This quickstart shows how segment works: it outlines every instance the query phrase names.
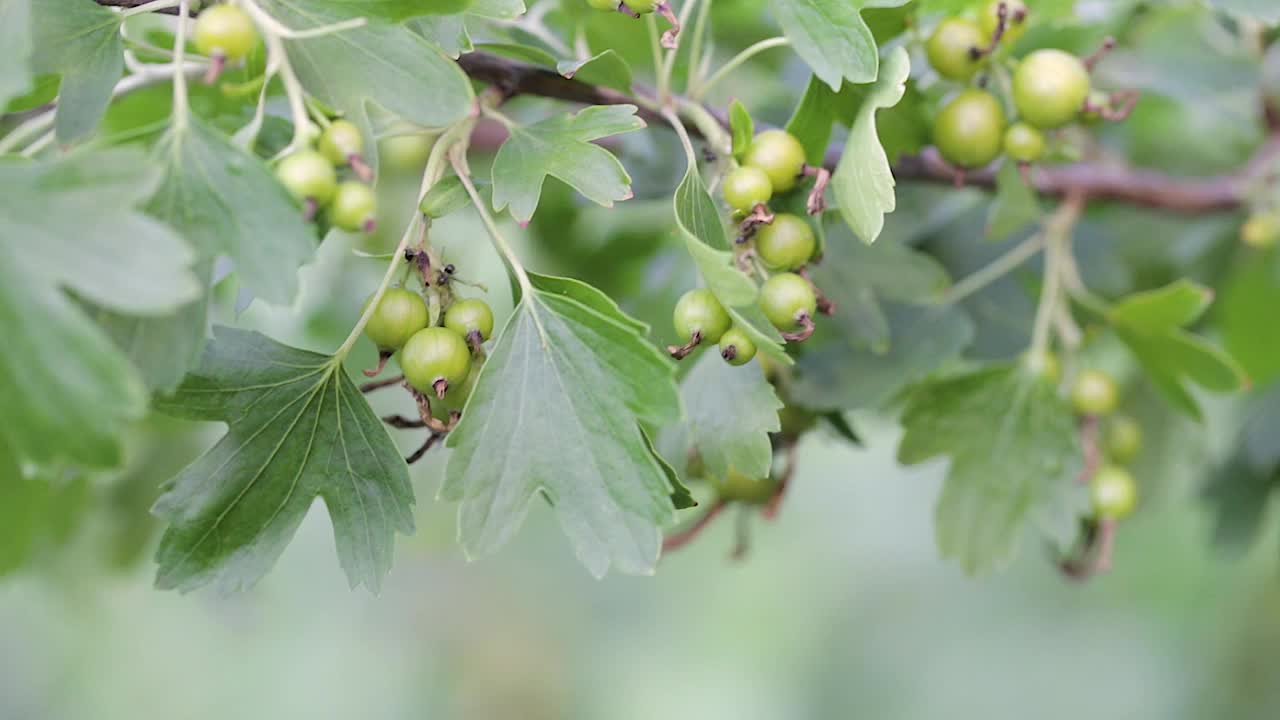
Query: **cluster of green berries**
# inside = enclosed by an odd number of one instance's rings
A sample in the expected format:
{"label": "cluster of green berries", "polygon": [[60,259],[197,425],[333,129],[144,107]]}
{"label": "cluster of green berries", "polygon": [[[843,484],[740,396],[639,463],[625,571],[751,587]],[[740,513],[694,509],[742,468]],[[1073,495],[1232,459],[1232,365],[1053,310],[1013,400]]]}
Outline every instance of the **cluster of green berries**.
{"label": "cluster of green berries", "polygon": [[1102,519],[1119,520],[1131,514],[1137,502],[1138,496],[1137,484],[1132,474],[1126,467],[1140,452],[1142,444],[1142,428],[1133,418],[1115,412],[1119,404],[1119,391],[1113,378],[1106,372],[1095,369],[1086,369],[1078,373],[1070,390],[1070,400],[1076,413],[1100,422],[1101,446],[1105,459],[1090,480],[1090,498],[1095,515]]}
{"label": "cluster of green berries", "polygon": [[609,12],[619,12],[637,19],[648,14],[657,13],[671,23],[671,28],[664,32],[661,39],[662,46],[669,49],[676,48],[676,38],[680,29],[679,22],[667,0],[587,0],[587,4],[594,9]]}
{"label": "cluster of green berries", "polygon": [[440,325],[431,326],[428,307],[421,294],[404,288],[390,288],[383,294],[365,327],[365,334],[375,343],[383,357],[399,352],[399,364],[408,384],[421,393],[432,394],[459,410],[474,383],[473,355],[492,335],[494,320],[490,307],[481,299],[454,300],[444,311]]}
{"label": "cluster of green berries", "polygon": [[371,232],[375,229],[376,197],[371,187],[358,179],[339,180],[337,169],[348,165],[358,174],[366,172],[362,157],[364,146],[363,136],[358,127],[349,121],[339,119],[331,122],[321,135],[316,149],[306,149],[295,152],[282,159],[275,170],[277,178],[296,200],[305,204],[309,213],[324,209],[331,225],[350,232]]}
{"label": "cluster of green berries", "polygon": [[[1047,144],[1044,132],[1062,127],[1078,120],[1093,121],[1112,103],[1108,95],[1092,89],[1089,71],[1082,59],[1058,49],[1038,49],[1018,62],[1012,78],[1012,103],[1018,119],[1010,124],[1003,102],[992,93],[979,87],[966,87],[945,102],[934,119],[933,140],[943,158],[956,167],[968,169],[985,166],[1003,154],[1020,163],[1032,163],[1043,157]],[[943,20],[927,41],[926,50],[930,64],[941,77],[967,83],[984,64],[998,39],[1014,39],[1025,30],[1029,13],[1023,0],[990,0],[977,20],[960,17]],[[1003,12],[1003,36],[993,37]]]}
{"label": "cluster of green berries", "polygon": [[193,44],[197,51],[213,60],[215,70],[209,78],[214,79],[222,66],[241,62],[260,45],[260,39],[256,27],[249,16],[237,6],[220,4],[204,9],[196,20],[193,30]]}
{"label": "cluster of green berries", "polygon": [[[710,289],[700,288],[686,292],[676,304],[673,314],[673,325],[678,336],[688,350],[703,343],[718,343],[721,356],[732,365],[744,365],[756,356],[757,349],[755,343],[743,328],[734,324],[731,317]],[[817,310],[817,298],[815,289],[807,279],[795,273],[784,272],[771,275],[760,288],[758,305],[769,322],[784,333],[793,333],[806,327],[812,327],[812,320]],[[683,358],[676,348],[671,348],[672,353]]]}
{"label": "cluster of green berries", "polygon": [[788,192],[796,186],[804,171],[805,161],[804,148],[796,138],[782,129],[769,129],[761,132],[754,137],[744,154],[741,165],[729,172],[724,178],[722,190],[726,202],[735,213],[744,215],[752,213],[759,206],[766,206],[773,195]]}

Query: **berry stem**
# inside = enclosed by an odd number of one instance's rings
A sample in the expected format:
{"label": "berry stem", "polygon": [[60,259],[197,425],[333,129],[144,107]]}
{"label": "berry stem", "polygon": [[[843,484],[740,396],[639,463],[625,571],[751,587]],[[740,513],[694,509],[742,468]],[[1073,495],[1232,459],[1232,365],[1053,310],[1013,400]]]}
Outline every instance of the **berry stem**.
{"label": "berry stem", "polygon": [[973,59],[977,60],[985,56],[990,55],[996,50],[1007,28],[1007,24],[1009,19],[1009,11],[1007,2],[1000,2],[997,8],[997,22],[988,45],[984,48],[975,46],[970,49],[970,54]]}
{"label": "berry stem", "polygon": [[686,545],[700,535],[712,521],[722,513],[729,503],[722,499],[717,499],[703,514],[686,527],[666,536],[663,541],[662,551],[666,553],[676,550]]}
{"label": "berry stem", "polygon": [[711,3],[711,0],[699,3],[695,0],[689,0],[688,5],[698,4],[698,12],[693,22],[690,50],[688,57],[688,70],[686,82],[686,93],[692,95],[697,92],[706,70],[705,61],[709,60],[711,54],[708,50],[704,58],[703,47]]}
{"label": "berry stem", "polygon": [[800,331],[781,333],[784,339],[789,342],[802,342],[808,339],[813,333],[816,327],[814,322],[807,312],[802,312],[797,319],[797,323],[800,327]]}
{"label": "berry stem", "polygon": [[[677,38],[680,32],[682,23],[681,19],[676,16],[669,3],[664,0],[655,6],[655,11],[670,23],[671,27],[662,33],[660,43],[663,48],[674,51],[668,54],[668,58],[673,57],[678,46]],[[667,75],[668,86],[671,78],[671,68],[664,64],[663,71]]]}
{"label": "berry stem", "polygon": [[[173,99],[172,122],[175,132],[181,132],[187,127],[189,118],[189,110],[188,91],[185,73],[181,71],[185,64],[185,56],[188,26],[189,22],[189,0],[182,0],[178,5],[178,17],[176,21],[176,27],[173,66]],[[210,67],[210,71],[218,64],[214,62]]]}
{"label": "berry stem", "polygon": [[1107,36],[1103,40],[1100,46],[1093,52],[1082,60],[1087,71],[1092,72],[1098,63],[1115,47],[1116,43],[1115,37]]}
{"label": "berry stem", "polygon": [[807,199],[806,207],[809,215],[818,215],[826,209],[824,193],[831,177],[831,172],[824,167],[805,164],[802,171],[804,175],[815,177],[815,183]]}
{"label": "berry stem", "polygon": [[404,459],[407,464],[413,464],[422,458],[440,439],[444,437],[444,433],[436,432],[433,431],[418,449]]}
{"label": "berry stem", "polygon": [[702,340],[702,335],[701,331],[694,331],[689,341],[683,345],[671,345],[667,346],[667,350],[670,355],[677,360],[682,360],[695,350],[700,344]]}
{"label": "berry stem", "polygon": [[369,393],[387,387],[399,385],[404,381],[403,375],[398,375],[386,379],[364,383],[358,387],[361,393]]}
{"label": "berry stem", "polygon": [[[534,288],[520,260],[497,226],[488,208],[479,195],[470,177],[465,158],[465,145],[459,144],[450,154],[450,160],[456,173],[471,199],[493,243],[516,278],[523,298],[531,296]],[[541,321],[534,316],[541,332]]]}
{"label": "berry stem", "polygon": [[936,304],[945,306],[957,303],[1003,277],[1040,251],[1044,247],[1045,237],[1043,233],[1037,233],[977,270],[952,286],[950,290],[938,297]]}
{"label": "berry stem", "polygon": [[649,36],[652,56],[657,83],[656,92],[658,103],[665,107],[671,100],[670,88],[670,75],[664,72],[663,49],[660,40],[656,21],[652,13],[644,18]]}
{"label": "berry stem", "polygon": [[382,372],[393,353],[391,351],[381,350],[379,353],[379,359],[377,365],[371,369],[366,369],[362,371],[365,376],[370,378],[375,377]]}

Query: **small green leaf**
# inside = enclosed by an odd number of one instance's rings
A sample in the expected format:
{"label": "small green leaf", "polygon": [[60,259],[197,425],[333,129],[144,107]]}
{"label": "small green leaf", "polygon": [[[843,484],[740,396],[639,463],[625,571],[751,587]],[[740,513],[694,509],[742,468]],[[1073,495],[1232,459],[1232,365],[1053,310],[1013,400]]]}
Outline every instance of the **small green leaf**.
{"label": "small green leaf", "polygon": [[32,76],[30,62],[33,48],[32,35],[32,17],[30,0],[0,0],[0,47],[6,49],[0,55],[0,108],[4,107],[13,98],[22,95],[32,88]]}
{"label": "small green leaf", "polygon": [[64,144],[78,139],[93,130],[107,109],[115,85],[121,78],[124,70],[123,41],[120,32],[122,15],[91,0],[41,0],[34,4],[32,69],[38,73],[60,73],[62,77],[59,89],[55,126],[57,139]]}
{"label": "small green leaf", "polygon": [[153,511],[169,523],[157,553],[157,587],[185,592],[210,583],[229,589],[249,588],[274,565],[317,497],[323,499],[332,521],[338,555],[352,587],[363,585],[376,593],[391,563],[395,534],[413,531],[413,494],[405,464],[379,418],[332,357],[285,346],[257,333],[219,327],[200,364],[173,395],[157,398],[157,409],[177,417],[225,422],[229,429],[216,445],[167,483]]}
{"label": "small green leaf", "polygon": [[731,103],[728,111],[731,136],[731,147],[733,156],[737,161],[742,161],[749,147],[754,135],[754,123],[746,107],[739,101],[735,99]]}
{"label": "small green leaf", "polygon": [[1214,313],[1215,323],[1222,334],[1225,347],[1257,385],[1262,386],[1280,376],[1280,333],[1275,332],[1275,309],[1280,307],[1280,285],[1275,274],[1280,261],[1277,251],[1273,250],[1262,256],[1251,258],[1235,267],[1223,285]]}
{"label": "small green leaf", "polygon": [[1204,340],[1182,329],[1200,317],[1212,299],[1212,290],[1183,279],[1159,289],[1133,294],[1119,301],[1108,313],[1108,318],[1119,336],[1139,360],[1152,381],[1176,407],[1197,418],[1201,417],[1199,407],[1186,388],[1187,380],[1212,391],[1233,393],[1248,382],[1244,372],[1230,355]]}
{"label": "small green leaf", "polygon": [[838,94],[819,78],[815,75],[810,77],[809,82],[799,104],[786,125],[786,130],[800,142],[805,150],[806,162],[817,167],[823,163],[836,117]]}
{"label": "small green leaf", "polygon": [[819,78],[836,91],[840,88],[842,78],[854,83],[867,83],[877,79],[879,60],[873,34],[859,13],[865,8],[899,7],[909,0],[773,0],[770,4],[774,15],[795,50]]}
{"label": "small green leaf", "polygon": [[533,497],[542,493],[550,501],[579,558],[593,575],[602,576],[612,564],[625,573],[652,573],[660,548],[660,528],[674,519],[673,485],[642,431],[641,423],[659,426],[678,420],[680,411],[672,364],[637,331],[636,323],[622,314],[608,298],[588,286],[567,279],[532,277],[536,290],[525,294],[497,340],[458,424],[445,441],[452,448],[440,496],[459,502],[459,538],[468,555],[492,552],[506,542],[520,526]]}
{"label": "small green leaf", "polygon": [[767,477],[771,472],[772,454],[769,433],[780,431],[778,412],[783,405],[757,362],[736,368],[724,361],[714,348],[703,351],[680,386],[686,416],[684,427],[703,462],[712,475],[724,479],[732,468],[753,478]]}
{"label": "small green leaf", "polygon": [[609,151],[591,141],[604,137],[645,128],[645,122],[635,115],[636,107],[631,105],[589,106],[574,115],[559,115],[528,126],[509,126],[510,136],[499,150],[493,164],[493,208],[500,211],[509,206],[511,213],[520,223],[528,223],[536,209],[546,176],[557,177],[597,204],[607,207],[631,197],[630,178],[623,166]]}
{"label": "small green leaf", "polygon": [[478,43],[475,47],[476,51],[481,51],[531,64],[549,68],[555,67],[557,62],[554,56],[538,47],[514,43]]}
{"label": "small green leaf", "polygon": [[659,464],[672,489],[670,497],[675,510],[687,509],[699,505],[687,486],[682,483],[675,468],[660,455],[655,446],[651,435],[642,428],[641,432],[648,448],[655,461]]}
{"label": "small green leaf", "polygon": [[940,456],[950,457],[950,465],[935,514],[938,546],[943,556],[956,559],[967,573],[974,574],[1005,566],[1014,557],[1025,528],[1033,519],[1057,526],[1057,515],[1071,517],[1079,507],[1082,488],[1076,480],[1082,461],[1074,416],[1050,383],[1041,382],[1016,366],[998,366],[921,384],[910,395],[902,419],[905,432],[898,450],[899,461],[910,466]]}
{"label": "small green leaf", "polygon": [[895,183],[889,163],[876,131],[875,113],[878,109],[893,106],[902,98],[910,71],[910,62],[905,49],[898,47],[891,51],[874,86],[866,95],[851,126],[842,156],[831,180],[831,186],[842,216],[860,239],[867,243],[874,242],[883,227],[885,213],[892,212],[895,206],[894,187]]}
{"label": "small green leaf", "polygon": [[420,211],[428,217],[435,219],[443,217],[471,204],[470,198],[465,188],[457,176],[451,175],[436,182],[423,197],[419,204]]}
{"label": "small green leaf", "polygon": [[1037,194],[1024,180],[1015,162],[1005,160],[997,173],[997,190],[990,209],[987,224],[987,236],[989,240],[997,241],[1005,239],[1014,233],[1039,220],[1042,212]]}
{"label": "small green leaf", "polygon": [[633,79],[631,67],[615,50],[609,49],[582,60],[562,60],[555,64],[557,71],[566,78],[575,79],[586,84],[609,87],[624,92],[630,92]]}
{"label": "small green leaf", "polygon": [[5,263],[0,263],[0,332],[6,340],[0,350],[0,431],[18,455],[39,464],[62,458],[91,467],[113,466],[121,460],[118,438],[124,424],[143,415],[147,405],[147,391],[130,363],[72,298],[124,314],[151,316],[171,312],[200,295],[200,282],[189,270],[194,259],[191,250],[170,229],[134,210],[150,195],[160,178],[144,154],[134,149],[73,153],[42,163],[0,163],[0,242],[7,250]]}

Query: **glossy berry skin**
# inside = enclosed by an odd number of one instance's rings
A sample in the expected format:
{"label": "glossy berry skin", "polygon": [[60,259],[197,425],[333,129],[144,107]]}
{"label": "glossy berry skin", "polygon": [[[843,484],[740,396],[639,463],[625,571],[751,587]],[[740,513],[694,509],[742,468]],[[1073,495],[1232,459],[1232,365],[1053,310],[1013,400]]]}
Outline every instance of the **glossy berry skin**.
{"label": "glossy berry skin", "polygon": [[403,128],[400,134],[394,134],[381,138],[378,142],[378,152],[380,165],[392,170],[405,171],[421,171],[430,153],[433,143],[431,137],[421,134],[410,128]]}
{"label": "glossy berry skin", "polygon": [[1242,225],[1240,231],[1241,241],[1248,246],[1260,249],[1265,249],[1275,246],[1280,237],[1280,214],[1268,210],[1251,214]]}
{"label": "glossy berry skin", "polygon": [[335,166],[341,167],[347,164],[351,156],[357,156],[362,153],[364,146],[363,135],[356,125],[346,120],[335,120],[325,129],[317,144],[318,150]]}
{"label": "glossy berry skin", "polygon": [[1105,430],[1104,445],[1107,456],[1114,462],[1118,464],[1128,464],[1141,452],[1143,435],[1141,427],[1136,420],[1126,415],[1117,415],[1108,421]]}
{"label": "glossy berry skin", "polygon": [[276,168],[276,176],[288,191],[299,201],[312,200],[319,206],[324,206],[331,200],[337,189],[337,179],[334,167],[323,155],[313,150],[301,150],[283,159]]}
{"label": "glossy berry skin", "polygon": [[1064,51],[1055,49],[1042,49],[1031,53],[1020,62],[1013,78],[1013,99],[1020,118],[1031,125],[1041,129],[1052,129],[1068,124],[1076,118],[1090,92],[1090,76],[1080,59]]}
{"label": "glossy berry skin", "polygon": [[768,320],[778,329],[784,331],[791,331],[799,327],[801,317],[814,317],[817,301],[814,289],[806,279],[793,273],[782,273],[771,276],[760,288],[759,306]]}
{"label": "glossy berry skin", "polygon": [[1078,374],[1071,389],[1071,399],[1074,410],[1081,415],[1103,416],[1111,414],[1118,407],[1119,395],[1116,384],[1109,374],[1095,369],[1085,369]]}
{"label": "glossy berry skin", "polygon": [[998,156],[1001,151],[1005,126],[1004,110],[995,96],[988,92],[976,89],[966,89],[947,102],[935,119],[933,137],[935,144],[945,160],[954,165],[963,168],[975,168],[987,165]]}
{"label": "glossy berry skin", "polygon": [[767,203],[772,196],[773,186],[768,174],[760,168],[749,166],[741,166],[731,171],[723,178],[722,191],[726,202],[732,210],[744,214],[751,212],[756,205]]}
{"label": "glossy berry skin", "polygon": [[444,326],[456,332],[466,338],[473,332],[477,332],[482,341],[488,340],[492,335],[494,319],[491,309],[484,300],[474,298],[454,301],[446,311],[444,317]]}
{"label": "glossy berry skin", "polygon": [[1100,518],[1120,520],[1130,515],[1136,506],[1138,493],[1135,479],[1129,471],[1121,467],[1113,465],[1103,465],[1095,474],[1090,483],[1090,499],[1095,514]]}
{"label": "glossy berry skin", "polygon": [[724,332],[719,341],[719,348],[721,355],[730,365],[737,366],[745,365],[753,359],[757,352],[757,347],[750,337],[739,328],[735,326]]}
{"label": "glossy berry skin", "polygon": [[805,155],[803,146],[795,137],[781,129],[770,129],[757,134],[748,148],[743,161],[744,165],[757,168],[764,171],[768,176],[774,193],[784,193],[794,188],[805,164]]}
{"label": "glossy berry skin", "polygon": [[[634,13],[645,14],[652,13],[656,8],[659,0],[627,0],[626,4]],[[617,5],[614,6],[616,10]]]}
{"label": "glossy berry skin", "polygon": [[981,58],[973,57],[973,49],[986,47],[988,37],[976,23],[964,18],[949,18],[940,23],[928,39],[926,45],[926,52],[930,65],[944,78],[959,81],[968,80],[978,69]]}
{"label": "glossy berry skin", "polygon": [[1039,354],[1027,353],[1022,360],[1025,368],[1036,378],[1048,384],[1056,385],[1061,380],[1061,366],[1057,355],[1050,350]]}
{"label": "glossy berry skin", "polygon": [[606,11],[617,11],[621,0],[587,0],[587,4],[594,9]]}
{"label": "glossy berry skin", "polygon": [[1042,156],[1046,145],[1043,133],[1039,130],[1026,123],[1016,122],[1006,130],[1003,140],[1003,149],[1006,155],[1019,162],[1034,162]]}
{"label": "glossy berry skin", "polygon": [[1027,6],[1023,0],[990,0],[983,9],[980,16],[980,23],[983,34],[988,40],[992,37],[998,24],[998,10],[1001,3],[1006,5],[1006,19],[1005,28],[1002,38],[1002,42],[1011,42],[1016,40],[1025,32],[1028,22],[1029,12]]}
{"label": "glossy berry skin", "polygon": [[446,420],[450,411],[461,411],[464,407],[475,386],[480,373],[481,365],[473,362],[464,382],[456,384],[450,384],[443,398],[439,399],[439,402],[432,401],[433,415],[442,420]]}
{"label": "glossy berry skin", "polygon": [[346,181],[339,184],[329,205],[328,216],[331,223],[338,228],[350,232],[367,231],[372,230],[376,214],[376,197],[372,189],[366,184],[355,181]]}
{"label": "glossy berry skin", "polygon": [[673,313],[673,325],[682,342],[690,342],[695,332],[700,332],[702,343],[717,343],[732,324],[731,318],[711,291],[704,288],[698,288],[685,293],[676,304]]}
{"label": "glossy berry skin", "polygon": [[[365,327],[364,332],[381,351],[393,351],[399,349],[417,332],[427,326],[429,315],[427,306],[420,294],[401,288],[388,288],[383,295]],[[369,301],[365,302],[366,309]]]}
{"label": "glossy berry skin", "polygon": [[245,12],[238,7],[219,3],[205,10],[197,18],[193,32],[193,42],[196,48],[201,54],[212,57],[222,57],[231,62],[239,61],[248,55],[258,44],[259,37],[253,22]]}
{"label": "glossy berry skin", "polygon": [[777,488],[777,482],[771,478],[756,479],[748,476],[731,467],[725,478],[708,477],[720,500],[753,504],[765,504],[771,499]]}
{"label": "glossy berry skin", "polygon": [[811,226],[802,218],[791,214],[777,213],[772,223],[760,226],[756,233],[754,241],[757,255],[769,270],[795,270],[806,264],[812,256],[816,248],[816,240]]}
{"label": "glossy berry skin", "polygon": [[435,391],[435,384],[441,380],[446,381],[450,386],[463,383],[467,378],[471,365],[470,350],[462,336],[452,330],[442,327],[428,327],[417,332],[406,342],[400,352],[399,364],[408,383],[420,392],[432,395]]}

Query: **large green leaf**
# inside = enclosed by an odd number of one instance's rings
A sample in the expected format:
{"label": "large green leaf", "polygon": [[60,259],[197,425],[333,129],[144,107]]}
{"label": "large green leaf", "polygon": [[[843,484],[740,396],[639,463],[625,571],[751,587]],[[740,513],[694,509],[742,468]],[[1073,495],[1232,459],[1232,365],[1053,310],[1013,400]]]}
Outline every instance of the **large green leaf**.
{"label": "large green leaf", "polygon": [[0,330],[5,338],[0,357],[0,432],[20,456],[40,463],[62,458],[90,466],[111,466],[120,460],[117,437],[125,422],[142,416],[147,404],[147,391],[128,361],[71,297],[130,316],[168,313],[199,296],[200,283],[188,269],[194,259],[190,250],[171,230],[135,210],[152,192],[159,178],[143,152],[122,148],[90,153],[77,153],[40,163],[0,163],[0,242],[6,249],[6,261],[0,265]]}
{"label": "large green leaf", "polygon": [[772,463],[772,450],[768,433],[780,431],[778,412],[783,405],[757,362],[740,367],[731,366],[712,349],[704,351],[681,383],[681,395],[687,416],[683,427],[689,434],[691,443],[712,475],[721,478],[727,477],[730,467],[754,479],[769,476]]}
{"label": "large green leaf", "polygon": [[1131,295],[1118,302],[1108,313],[1108,318],[1118,334],[1142,364],[1150,379],[1176,407],[1195,417],[1200,417],[1199,407],[1186,388],[1188,381],[1217,392],[1230,392],[1240,389],[1247,380],[1243,371],[1231,356],[1219,348],[1183,329],[1199,318],[1212,300],[1213,291],[1187,280],[1180,280],[1161,288]]}
{"label": "large green leaf", "polygon": [[875,115],[877,110],[895,105],[903,96],[906,81],[910,73],[910,61],[905,49],[898,47],[891,51],[874,86],[867,92],[850,128],[843,153],[831,181],[832,191],[842,215],[858,237],[867,243],[874,242],[883,227],[885,213],[892,212],[895,206],[894,180],[887,156],[876,131]]}
{"label": "large green leaf", "polygon": [[77,139],[94,129],[109,104],[114,87],[123,74],[123,42],[120,32],[122,15],[91,0],[40,0],[34,4],[32,68],[36,73],[61,73],[55,124],[57,138],[62,144]]}
{"label": "large green leaf", "polygon": [[525,13],[524,0],[474,0],[464,11],[452,14],[433,14],[411,20],[409,26],[439,48],[449,56],[456,58],[462,53],[471,51],[473,46],[467,26],[487,19],[512,20]]}
{"label": "large green leaf", "polygon": [[0,0],[0,48],[5,48],[0,54],[0,107],[4,106],[12,98],[26,92],[31,86],[31,74],[30,61],[33,48],[31,12],[30,0]]}
{"label": "large green leaf", "polygon": [[909,0],[770,0],[773,12],[795,51],[802,57],[817,76],[834,90],[839,90],[843,78],[854,83],[867,83],[877,79],[879,59],[873,34],[859,13],[865,8],[899,7]]}
{"label": "large green leaf", "polygon": [[509,206],[512,215],[521,223],[528,223],[536,209],[544,181],[549,176],[558,178],[591,200],[606,207],[631,197],[630,178],[622,164],[608,150],[591,142],[600,138],[645,128],[645,122],[635,115],[636,107],[629,105],[587,107],[575,114],[558,115],[528,126],[511,125],[509,137],[499,150],[493,164],[493,207],[500,211]]}
{"label": "large green leaf", "polygon": [[905,430],[898,452],[900,462],[913,465],[940,456],[950,457],[950,467],[935,511],[937,542],[943,556],[957,559],[966,572],[977,573],[1006,565],[1013,558],[1029,521],[1036,520],[1058,525],[1052,515],[1073,515],[1079,500],[1077,477],[1082,461],[1073,414],[1050,383],[1043,382],[1018,366],[998,366],[922,384],[911,393],[902,420]]}
{"label": "large green leaf", "polygon": [[627,573],[651,573],[660,549],[660,527],[673,519],[672,485],[641,431],[640,423],[659,426],[679,420],[680,405],[671,362],[644,339],[636,322],[624,315],[607,297],[586,285],[562,279],[534,277],[537,289],[525,294],[498,339],[458,424],[445,441],[452,449],[440,495],[459,502],[459,536],[466,553],[473,555],[495,551],[517,531],[534,496],[541,494],[549,499],[581,562],[598,577],[612,565]]}
{"label": "large green leaf", "polygon": [[229,429],[219,442],[167,484],[153,511],[169,523],[157,553],[159,587],[187,591],[209,583],[236,589],[251,586],[273,566],[317,497],[323,498],[333,524],[338,555],[352,587],[362,584],[376,592],[391,563],[395,534],[413,531],[413,497],[406,466],[380,420],[332,357],[285,346],[257,333],[219,327],[199,366],[173,394],[156,399],[157,410],[180,417],[225,422]]}
{"label": "large green leaf", "polygon": [[837,116],[838,93],[815,75],[810,77],[806,90],[786,126],[786,130],[800,141],[805,150],[806,163],[817,166],[822,164],[832,131],[833,124]]}
{"label": "large green leaf", "polygon": [[1264,254],[1248,256],[1233,271],[1222,287],[1220,296],[1215,305],[1214,317],[1226,348],[1241,365],[1255,384],[1264,385],[1280,376],[1280,333],[1275,332],[1275,309],[1280,307],[1280,277],[1276,277],[1280,264],[1280,255],[1274,249]]}

